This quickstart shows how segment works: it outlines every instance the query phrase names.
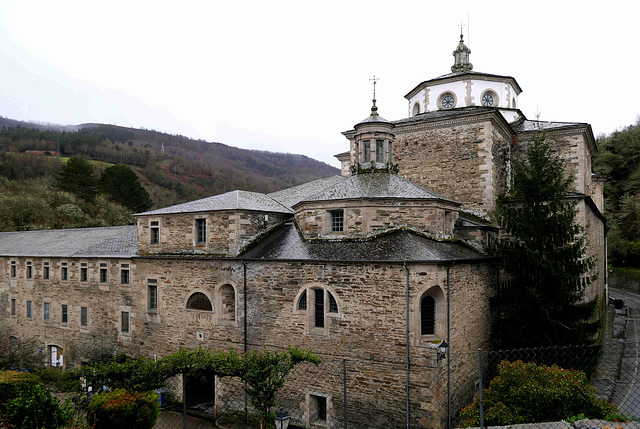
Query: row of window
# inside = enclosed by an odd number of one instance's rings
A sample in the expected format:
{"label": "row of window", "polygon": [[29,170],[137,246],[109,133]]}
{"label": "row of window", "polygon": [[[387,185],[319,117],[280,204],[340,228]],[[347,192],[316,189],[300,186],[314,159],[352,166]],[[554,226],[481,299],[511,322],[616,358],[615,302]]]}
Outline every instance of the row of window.
{"label": "row of window", "polygon": [[[60,323],[63,325],[67,325],[69,320],[69,308],[67,304],[60,304]],[[52,315],[51,302],[43,302],[43,321],[47,322],[51,321]],[[84,306],[80,306],[80,326],[88,326],[88,307]],[[25,309],[26,311],[26,319],[34,319],[34,314],[33,301],[27,299]],[[17,302],[15,298],[10,299],[10,316],[17,316]]]}
{"label": "row of window", "polygon": [[[130,269],[129,264],[119,264],[120,268],[120,283],[126,285],[130,284],[131,280]],[[109,283],[109,274],[108,263],[100,263],[98,270],[99,283]],[[67,281],[70,279],[69,262],[60,262],[60,275],[59,277],[61,281]],[[88,263],[80,263],[79,277],[81,282],[89,282],[89,270]],[[42,279],[47,280],[51,279],[51,264],[47,261],[42,262]],[[25,278],[31,281],[34,277],[34,269],[32,261],[26,261],[25,266]],[[10,277],[13,279],[17,278],[18,264],[13,259],[10,263]]]}
{"label": "row of window", "polygon": [[364,140],[362,141],[356,142],[356,149],[361,163],[369,163],[373,160],[377,163],[383,163],[393,160],[393,155],[392,151],[393,149],[391,141],[381,140]]}
{"label": "row of window", "polygon": [[[339,316],[340,312],[337,300],[332,292],[325,288],[317,287],[307,287],[300,292],[295,305],[297,311],[308,316],[308,327],[313,328],[326,328],[326,316]],[[436,323],[438,300],[442,306],[442,292],[438,287],[433,290],[424,294],[420,300],[420,335],[436,335]],[[228,283],[219,288],[219,319],[234,322],[236,318],[236,302],[235,289]],[[201,292],[194,292],[188,297],[185,309],[208,312],[213,312],[213,305],[208,296]],[[147,312],[158,312],[158,287],[156,279],[148,279],[147,284]],[[121,311],[120,318],[120,332],[125,333],[130,333],[130,311]],[[69,309],[67,304],[60,304],[60,324],[68,325]],[[88,327],[88,307],[80,306],[80,326]],[[52,315],[51,303],[44,302],[42,315],[45,322],[50,322]],[[26,300],[26,319],[33,319],[33,304],[32,300]],[[10,316],[16,316],[16,308],[17,302],[15,298],[10,299]]]}
{"label": "row of window", "polygon": [[[195,219],[195,244],[203,244],[207,242],[207,220],[204,218]],[[150,245],[160,245],[160,225],[159,221],[150,221]]]}

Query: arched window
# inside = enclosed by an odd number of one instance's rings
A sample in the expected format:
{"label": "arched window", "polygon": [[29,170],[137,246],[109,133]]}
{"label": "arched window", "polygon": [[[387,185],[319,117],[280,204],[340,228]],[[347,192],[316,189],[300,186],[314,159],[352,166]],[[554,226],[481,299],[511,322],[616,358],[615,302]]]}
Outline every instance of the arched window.
{"label": "arched window", "polygon": [[432,296],[424,296],[421,300],[420,307],[421,325],[421,335],[431,335],[435,333],[435,298]]}
{"label": "arched window", "polygon": [[442,289],[438,284],[425,289],[415,296],[414,302],[413,323],[414,340],[416,345],[422,344],[425,345],[435,339],[442,339],[446,332],[446,318],[444,294]]}
{"label": "arched window", "polygon": [[235,291],[232,285],[226,284],[220,288],[220,309],[219,316],[221,320],[231,321],[235,321],[236,317],[236,308],[235,301],[236,303]]}
{"label": "arched window", "polygon": [[298,300],[297,309],[299,310],[306,311],[307,309],[307,290],[305,289],[300,296]]}
{"label": "arched window", "polygon": [[325,286],[319,285],[317,286],[305,287],[298,295],[294,308],[296,314],[305,315],[305,329],[306,333],[314,332],[315,333],[328,333],[329,324],[331,318],[341,318],[340,305],[334,293]]}
{"label": "arched window", "polygon": [[420,108],[420,104],[417,102],[416,102],[413,107],[413,116],[417,116],[415,115],[420,114],[421,109]]}
{"label": "arched window", "polygon": [[204,293],[199,292],[195,292],[188,298],[186,306],[187,309],[203,311],[214,311],[210,300]]}

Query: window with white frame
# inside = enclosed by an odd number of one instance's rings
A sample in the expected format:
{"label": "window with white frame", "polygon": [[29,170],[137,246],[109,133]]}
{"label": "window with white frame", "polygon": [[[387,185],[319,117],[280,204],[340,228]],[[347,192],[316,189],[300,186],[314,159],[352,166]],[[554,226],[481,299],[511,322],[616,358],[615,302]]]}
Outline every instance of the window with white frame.
{"label": "window with white frame", "polygon": [[206,219],[202,218],[200,219],[196,219],[195,221],[196,237],[196,243],[201,244],[206,243],[207,239],[206,223]]}
{"label": "window with white frame", "polygon": [[26,264],[26,270],[25,275],[26,279],[30,280],[33,279],[33,266],[31,261],[27,261]]}
{"label": "window with white frame", "polygon": [[99,282],[102,283],[108,283],[108,264],[106,263],[100,263],[99,266]]}
{"label": "window with white frame", "polygon": [[130,273],[129,264],[124,264],[124,263],[120,265],[120,283],[124,285],[129,285],[130,283]]}
{"label": "window with white frame", "polygon": [[160,230],[159,221],[150,221],[150,244],[155,245],[159,244],[160,242]]}
{"label": "window with white frame", "polygon": [[330,212],[331,230],[332,233],[340,233],[344,232],[344,210],[336,210]]}
{"label": "window with white frame", "polygon": [[121,311],[121,317],[120,332],[124,334],[129,334],[130,332],[130,312],[128,311]]}
{"label": "window with white frame", "polygon": [[66,262],[61,262],[61,268],[60,277],[62,281],[67,281],[68,279],[68,263]]}
{"label": "window with white frame", "polygon": [[81,306],[80,311],[80,326],[83,327],[87,327],[88,325],[88,307],[84,306]]}
{"label": "window with white frame", "polygon": [[12,278],[16,278],[17,276],[17,261],[13,260],[10,263],[10,277]]}
{"label": "window with white frame", "polygon": [[61,324],[66,325],[68,322],[68,308],[67,304],[61,304]]}
{"label": "window with white frame", "polygon": [[88,282],[88,264],[86,263],[81,263],[80,266],[80,281],[83,282]]}
{"label": "window with white frame", "polygon": [[157,279],[147,279],[147,303],[149,312],[157,312],[158,308],[158,285]]}
{"label": "window with white frame", "polygon": [[50,264],[48,261],[44,261],[46,262],[43,262],[43,270],[42,275],[43,279],[47,280],[50,279]]}

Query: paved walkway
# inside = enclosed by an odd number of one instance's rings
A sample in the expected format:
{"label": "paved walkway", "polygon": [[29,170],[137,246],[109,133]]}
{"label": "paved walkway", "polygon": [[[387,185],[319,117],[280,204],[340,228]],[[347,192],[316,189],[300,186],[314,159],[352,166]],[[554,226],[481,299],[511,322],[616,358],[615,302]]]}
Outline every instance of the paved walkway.
{"label": "paved walkway", "polygon": [[[165,410],[161,412],[156,424],[153,429],[183,429],[183,417],[181,412]],[[186,427],[188,429],[210,429],[216,427],[214,423],[210,421],[197,418],[191,416],[187,416]]]}

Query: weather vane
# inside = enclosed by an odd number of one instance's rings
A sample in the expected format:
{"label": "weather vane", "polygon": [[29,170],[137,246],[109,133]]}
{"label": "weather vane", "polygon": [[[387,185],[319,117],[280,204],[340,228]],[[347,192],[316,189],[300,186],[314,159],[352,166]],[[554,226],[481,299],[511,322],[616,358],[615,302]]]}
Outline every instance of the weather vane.
{"label": "weather vane", "polygon": [[375,86],[378,80],[380,80],[380,79],[375,77],[375,74],[372,79],[368,79],[371,81],[373,81],[373,98],[375,101]]}

